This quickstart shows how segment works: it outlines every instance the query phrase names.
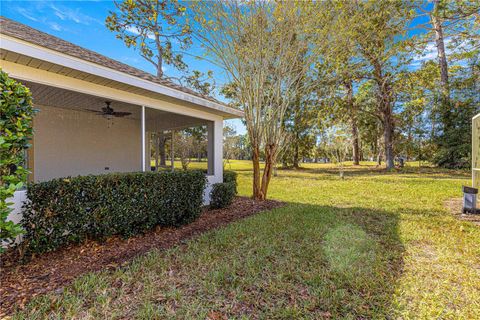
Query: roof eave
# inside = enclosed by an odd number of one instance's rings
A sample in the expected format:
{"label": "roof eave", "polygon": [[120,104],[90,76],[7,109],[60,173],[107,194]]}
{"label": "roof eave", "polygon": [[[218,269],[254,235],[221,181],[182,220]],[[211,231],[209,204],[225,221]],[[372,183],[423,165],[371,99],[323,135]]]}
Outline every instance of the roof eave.
{"label": "roof eave", "polygon": [[224,118],[229,119],[243,117],[244,113],[241,111],[227,106],[223,104],[212,101],[172,88],[116,70],[87,61],[53,50],[6,35],[0,33],[0,48],[59,65],[83,72],[113,80],[129,85],[147,90],[164,95],[168,97],[191,103],[211,110],[217,113],[221,113]]}

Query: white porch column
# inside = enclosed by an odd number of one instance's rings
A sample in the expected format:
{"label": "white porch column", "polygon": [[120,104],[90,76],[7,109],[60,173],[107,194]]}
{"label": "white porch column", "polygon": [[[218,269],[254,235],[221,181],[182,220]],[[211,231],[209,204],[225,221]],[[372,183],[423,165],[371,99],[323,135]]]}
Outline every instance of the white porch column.
{"label": "white porch column", "polygon": [[207,153],[208,163],[207,178],[208,182],[205,190],[204,197],[204,204],[210,204],[210,193],[213,184],[223,182],[223,119],[218,119],[220,120],[209,121],[207,125]]}
{"label": "white porch column", "polygon": [[142,171],[145,172],[146,170],[146,137],[145,128],[146,130],[145,121],[145,106],[142,105],[141,110],[141,138],[142,158]]}
{"label": "white porch column", "polygon": [[171,170],[174,171],[174,162],[175,158],[174,147],[174,136],[175,130],[172,129],[171,132],[171,145],[170,149],[171,163]]}
{"label": "white porch column", "polygon": [[217,120],[208,122],[207,127],[207,135],[208,143],[207,147],[208,169],[207,174],[215,177],[217,182],[221,182],[223,179],[223,120]]}

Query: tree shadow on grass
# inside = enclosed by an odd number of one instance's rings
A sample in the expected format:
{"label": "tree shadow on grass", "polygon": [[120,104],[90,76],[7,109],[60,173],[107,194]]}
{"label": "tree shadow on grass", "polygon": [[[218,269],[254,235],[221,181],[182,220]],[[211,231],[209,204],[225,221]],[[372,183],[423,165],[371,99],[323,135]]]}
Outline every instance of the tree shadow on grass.
{"label": "tree shadow on grass", "polygon": [[[67,309],[64,305],[77,300],[72,316],[77,312],[116,314],[120,317],[132,318],[148,311],[151,317],[166,318],[174,304],[176,318],[203,318],[207,315],[213,315],[217,318],[239,318],[292,319],[305,318],[312,319],[349,318],[354,319],[391,318],[394,313],[393,299],[398,280],[402,274],[404,249],[399,234],[399,216],[394,213],[363,208],[343,208],[297,203],[290,203],[284,207],[270,210],[231,224],[219,230],[209,232],[176,248],[156,251],[139,258],[126,267],[111,274],[104,273],[96,278],[83,277],[75,283],[88,283],[88,296],[116,297],[109,304],[97,305],[82,297],[74,285],[69,289],[70,295],[52,296],[32,305],[30,310],[41,309],[43,305],[48,306],[45,317],[52,312],[58,317]],[[122,282],[122,291],[118,291],[118,281]]]}
{"label": "tree shadow on grass", "polygon": [[[296,203],[292,203],[287,207],[274,210],[273,213],[263,213],[272,216],[274,225],[277,219],[283,219],[282,215],[290,216],[294,221],[287,223],[281,232],[291,235],[292,239],[298,246],[291,258],[300,262],[297,289],[308,287],[307,293],[300,291],[294,293],[294,304],[273,306],[274,311],[266,316],[282,315],[287,310],[300,306],[296,311],[298,316],[336,318],[389,318],[394,311],[393,300],[394,292],[403,270],[403,262],[404,248],[399,235],[399,215],[389,212],[355,207],[351,208],[343,208]],[[262,232],[258,229],[256,235]],[[281,266],[276,270],[282,270]],[[294,259],[299,257],[304,259]]]}

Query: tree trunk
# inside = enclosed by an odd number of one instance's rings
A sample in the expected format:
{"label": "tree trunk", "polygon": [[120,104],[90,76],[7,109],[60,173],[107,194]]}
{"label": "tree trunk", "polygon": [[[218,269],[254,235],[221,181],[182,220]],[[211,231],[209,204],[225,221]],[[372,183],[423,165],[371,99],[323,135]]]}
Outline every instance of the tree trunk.
{"label": "tree trunk", "polygon": [[253,175],[253,199],[258,200],[262,200],[261,190],[260,183],[260,156],[259,147],[257,146],[252,146],[252,153]]}
{"label": "tree trunk", "polygon": [[359,139],[357,119],[357,112],[353,96],[353,84],[351,80],[345,81],[345,86],[347,90],[347,105],[350,116],[352,135],[353,165],[360,165],[359,143]]}
{"label": "tree trunk", "polygon": [[267,196],[268,188],[272,175],[274,166],[275,164],[275,160],[276,146],[274,145],[269,145],[265,147],[265,167],[263,173],[261,184],[261,200],[265,200]]}
{"label": "tree trunk", "polygon": [[295,143],[294,147],[293,158],[293,167],[296,169],[300,168],[299,167],[299,150],[298,143]]}
{"label": "tree trunk", "polygon": [[155,147],[155,171],[157,171],[158,173],[159,165],[159,134],[157,133],[155,133],[153,137],[153,139]]}
{"label": "tree trunk", "polygon": [[406,161],[410,161],[411,155],[411,146],[413,145],[413,141],[412,128],[411,126],[408,127],[408,131],[407,138],[408,142],[406,150]]}
{"label": "tree trunk", "polygon": [[385,156],[386,168],[389,170],[394,168],[394,164],[393,143],[393,137],[394,129],[393,122],[391,118],[391,114],[384,114],[384,134],[383,132],[384,140]]}
{"label": "tree trunk", "polygon": [[434,0],[434,8],[431,16],[431,20],[435,35],[435,42],[437,49],[438,61],[441,79],[440,85],[441,87],[440,116],[443,134],[447,134],[453,128],[452,117],[450,95],[448,68],[448,63],[446,55],[445,47],[442,21],[440,17],[439,11],[440,0]]}
{"label": "tree trunk", "polygon": [[360,157],[359,138],[357,123],[356,118],[352,119],[352,127],[353,147],[353,165],[359,165],[360,163]]}
{"label": "tree trunk", "polygon": [[159,149],[160,161],[160,166],[166,166],[166,157],[165,144],[166,140],[165,136],[163,132],[160,132],[158,136],[159,136],[158,149]]}
{"label": "tree trunk", "polygon": [[381,166],[382,162],[382,154],[379,152],[377,155],[377,166]]}
{"label": "tree trunk", "polygon": [[440,0],[434,0],[434,8],[432,13],[431,18],[432,23],[435,34],[435,41],[437,49],[439,67],[440,69],[441,80],[442,98],[442,104],[449,104],[450,96],[449,84],[448,67],[447,57],[446,56],[444,39],[442,22],[440,19],[438,10],[439,8]]}
{"label": "tree trunk", "polygon": [[378,87],[377,100],[377,111],[381,117],[381,119],[383,126],[383,133],[385,157],[387,171],[394,168],[393,142],[394,134],[393,103],[393,89],[387,75],[383,72],[381,63],[375,60],[371,63],[374,67],[374,75],[375,81]]}

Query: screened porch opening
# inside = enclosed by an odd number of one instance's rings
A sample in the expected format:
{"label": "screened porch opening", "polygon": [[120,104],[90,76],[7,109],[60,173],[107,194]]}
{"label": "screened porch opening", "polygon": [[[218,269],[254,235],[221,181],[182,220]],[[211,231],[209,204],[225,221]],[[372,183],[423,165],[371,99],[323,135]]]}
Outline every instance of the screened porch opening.
{"label": "screened porch opening", "polygon": [[106,97],[102,97],[26,81],[19,80],[31,90],[34,107],[39,110],[34,119],[34,135],[31,142],[32,146],[26,157],[26,163],[31,173],[29,180],[34,181],[44,181],[60,177],[117,172],[131,172],[155,170],[181,170],[183,162],[190,169],[206,169],[209,175],[214,175],[213,144],[213,122],[189,116],[128,103]]}

